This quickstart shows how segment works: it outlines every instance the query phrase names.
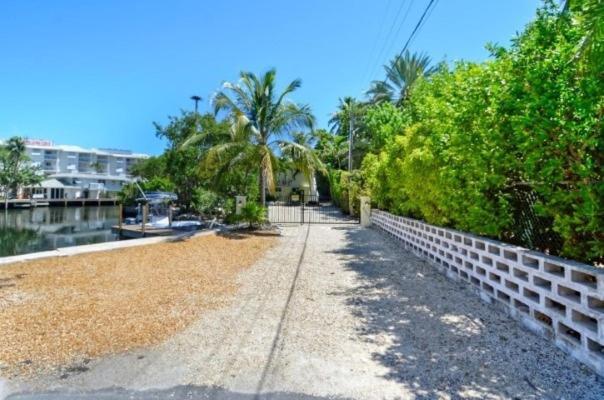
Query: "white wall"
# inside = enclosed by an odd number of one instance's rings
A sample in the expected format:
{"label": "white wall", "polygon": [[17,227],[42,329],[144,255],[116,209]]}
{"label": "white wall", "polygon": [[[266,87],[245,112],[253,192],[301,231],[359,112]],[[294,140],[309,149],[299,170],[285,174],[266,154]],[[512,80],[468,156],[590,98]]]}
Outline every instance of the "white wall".
{"label": "white wall", "polygon": [[412,219],[396,216],[383,211],[373,210],[371,218],[373,224],[399,240],[402,246],[431,262],[449,277],[472,285],[483,300],[501,307],[530,330],[554,341],[557,346],[604,376],[604,270],[580,263],[559,258],[466,233],[434,226]]}

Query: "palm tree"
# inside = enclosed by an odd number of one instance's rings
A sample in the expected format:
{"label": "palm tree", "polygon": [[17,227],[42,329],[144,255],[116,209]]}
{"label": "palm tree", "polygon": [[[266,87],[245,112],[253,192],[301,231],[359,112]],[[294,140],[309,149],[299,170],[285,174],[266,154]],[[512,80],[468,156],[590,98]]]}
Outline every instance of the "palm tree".
{"label": "palm tree", "polygon": [[227,111],[232,125],[229,141],[211,147],[204,158],[204,163],[222,168],[259,168],[260,203],[264,206],[266,202],[266,188],[273,194],[275,190],[274,174],[278,167],[278,160],[274,152],[280,149],[289,149],[302,159],[313,160],[313,150],[307,146],[286,140],[285,136],[292,130],[298,128],[313,128],[314,118],[308,106],[295,104],[286,97],[301,86],[301,81],[297,79],[288,84],[281,93],[276,93],[276,71],[272,69],[260,76],[247,72],[242,72],[238,83],[225,83],[222,90],[215,94],[213,101],[215,112]]}
{"label": "palm tree", "polygon": [[293,177],[300,172],[305,176],[309,183],[313,180],[317,171],[326,173],[326,169],[318,154],[315,150],[311,151],[306,150],[314,147],[314,137],[304,132],[294,132],[292,135],[292,141],[281,144],[281,159],[285,167],[293,172]]}
{"label": "palm tree", "polygon": [[411,88],[420,77],[428,76],[436,71],[438,67],[430,67],[431,61],[427,55],[415,53],[411,54],[408,50],[401,57],[397,57],[390,61],[389,65],[385,65],[386,77],[384,81],[373,81],[371,87],[367,92],[373,103],[390,102],[399,106],[405,102],[409,95]]}
{"label": "palm tree", "polygon": [[339,136],[347,138],[348,142],[348,150],[349,170],[352,170],[352,153],[354,149],[354,139],[355,133],[363,131],[362,126],[363,118],[363,114],[365,110],[365,105],[352,97],[339,98],[338,110],[334,113],[328,122],[331,132]]}
{"label": "palm tree", "polygon": [[315,132],[317,142],[315,149],[319,154],[320,159],[326,164],[333,168],[338,169],[342,169],[342,161],[346,159],[348,150],[348,139],[346,136],[336,135],[322,129]]}
{"label": "palm tree", "polygon": [[31,185],[37,184],[43,179],[39,173],[38,168],[27,164],[29,157],[27,156],[25,143],[23,139],[19,137],[12,137],[2,146],[0,146],[0,192],[3,192],[5,199],[5,211],[8,207],[9,191],[17,192],[20,186]]}

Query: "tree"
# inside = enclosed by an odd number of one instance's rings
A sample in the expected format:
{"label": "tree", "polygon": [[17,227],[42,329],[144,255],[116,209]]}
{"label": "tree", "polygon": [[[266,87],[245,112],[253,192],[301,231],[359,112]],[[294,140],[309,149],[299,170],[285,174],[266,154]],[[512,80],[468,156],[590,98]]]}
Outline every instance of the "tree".
{"label": "tree", "polygon": [[324,172],[326,171],[324,166],[318,155],[315,151],[306,151],[314,147],[314,140],[312,136],[303,132],[294,132],[292,135],[292,141],[283,143],[281,147],[282,160],[288,168],[296,173],[301,172],[310,181],[314,176],[316,171]]}
{"label": "tree", "polygon": [[368,113],[367,124],[369,130],[379,132],[385,143],[378,154],[368,154],[363,163],[363,173],[373,200],[380,206],[395,213],[423,219],[430,223],[447,226],[588,262],[602,263],[604,259],[604,184],[604,138],[602,127],[604,112],[604,83],[600,71],[584,68],[576,61],[576,50],[584,35],[584,29],[574,22],[574,12],[561,13],[557,5],[549,0],[537,13],[536,19],[506,48],[490,46],[494,58],[484,63],[460,62],[416,83],[404,108],[383,108],[376,114]]}
{"label": "tree", "polygon": [[565,4],[565,11],[571,10],[573,13],[574,22],[581,27],[584,33],[580,41],[577,46],[577,56],[588,61],[597,69],[601,72],[604,65],[604,0],[567,0]]}
{"label": "tree", "polygon": [[164,154],[157,156],[152,156],[148,158],[140,159],[133,165],[128,172],[133,176],[138,177],[144,179],[151,179],[157,177],[162,177],[167,175],[166,158]]}
{"label": "tree", "polygon": [[[274,173],[279,166],[275,151],[286,146],[296,150],[300,155],[306,157],[313,149],[285,139],[286,134],[297,128],[312,128],[314,119],[309,107],[289,101],[286,97],[301,86],[301,81],[297,79],[289,83],[281,93],[276,93],[276,71],[272,69],[260,76],[247,72],[240,73],[240,83],[224,83],[223,89],[214,96],[213,103],[216,113],[226,111],[232,127],[228,141],[211,147],[207,152],[204,165],[220,169],[242,168],[246,169],[253,168],[259,171],[258,185],[261,205],[266,205],[266,188],[273,194],[275,188]],[[189,142],[203,141],[204,134],[197,136]]]}
{"label": "tree", "polygon": [[28,163],[29,159],[27,155],[24,140],[18,137],[12,137],[2,146],[0,146],[0,192],[4,193],[5,203],[5,211],[8,207],[8,201],[11,190],[16,193],[20,187],[38,184],[42,180],[42,176],[37,168]]}
{"label": "tree", "polygon": [[320,159],[328,168],[341,169],[345,167],[344,162],[346,160],[348,151],[348,141],[346,136],[335,135],[323,129],[319,129],[313,134],[316,138],[315,151],[317,152]]}
{"label": "tree", "polygon": [[[331,132],[339,136],[344,137],[349,143],[352,139],[352,148],[347,146],[349,152],[346,158],[349,159],[349,166],[354,167],[354,158],[361,159],[367,148],[367,139],[364,134],[365,131],[363,125],[364,119],[364,115],[366,108],[364,104],[352,97],[339,98],[338,110],[332,116],[328,122]],[[351,126],[353,130],[352,135],[350,135],[350,130]]]}
{"label": "tree", "polygon": [[[225,122],[220,122],[211,114],[201,114],[194,112],[187,112],[183,111],[180,116],[170,116],[168,125],[164,126],[154,122],[157,137],[167,140],[167,146],[163,154],[157,159],[151,159],[140,164],[133,171],[147,175],[142,178],[151,179],[159,176],[169,179],[173,184],[181,206],[187,210],[193,207],[194,194],[197,188],[206,184],[203,174],[199,169],[199,163],[209,148],[228,139],[229,133],[229,124]],[[154,167],[157,168],[153,174]]]}
{"label": "tree", "polygon": [[422,53],[410,53],[408,49],[401,57],[397,57],[390,61],[389,65],[384,66],[386,76],[384,80],[380,81],[374,81],[367,93],[370,96],[373,103],[389,102],[394,104],[400,106],[408,99],[411,88],[419,78],[430,75],[438,69],[430,66],[431,62],[430,58],[426,55]]}

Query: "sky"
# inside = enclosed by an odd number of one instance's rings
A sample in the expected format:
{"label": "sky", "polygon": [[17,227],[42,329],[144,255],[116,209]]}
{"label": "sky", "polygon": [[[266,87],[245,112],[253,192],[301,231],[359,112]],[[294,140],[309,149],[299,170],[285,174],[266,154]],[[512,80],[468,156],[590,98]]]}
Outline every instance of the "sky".
{"label": "sky", "polygon": [[[302,1],[246,0],[201,1],[197,0],[52,0],[0,0],[0,139],[16,135],[51,140],[58,144],[71,144],[85,147],[118,148],[153,154],[161,153],[166,144],[156,137],[153,122],[166,123],[168,116],[192,109],[191,95],[201,95],[200,111],[211,111],[210,99],[224,81],[236,81],[241,70],[259,73],[274,67],[281,88],[294,78],[302,78],[302,87],[290,97],[294,101],[311,106],[320,127],[324,128],[340,97],[349,96],[362,97],[370,82],[383,77],[383,65],[401,50],[429,0],[306,0]],[[532,19],[541,2],[537,0],[439,0],[410,46],[411,51],[425,52],[435,61],[482,61],[490,57],[484,45],[489,42],[505,45]]]}

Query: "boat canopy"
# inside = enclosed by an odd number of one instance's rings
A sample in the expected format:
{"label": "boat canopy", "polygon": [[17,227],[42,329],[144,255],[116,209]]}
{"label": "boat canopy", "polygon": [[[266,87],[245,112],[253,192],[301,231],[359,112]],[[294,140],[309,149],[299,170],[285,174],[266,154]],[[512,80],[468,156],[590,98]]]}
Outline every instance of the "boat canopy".
{"label": "boat canopy", "polygon": [[172,192],[152,191],[154,192],[144,192],[144,197],[138,198],[135,200],[139,202],[158,203],[164,203],[172,201],[176,201],[178,198],[176,194]]}

